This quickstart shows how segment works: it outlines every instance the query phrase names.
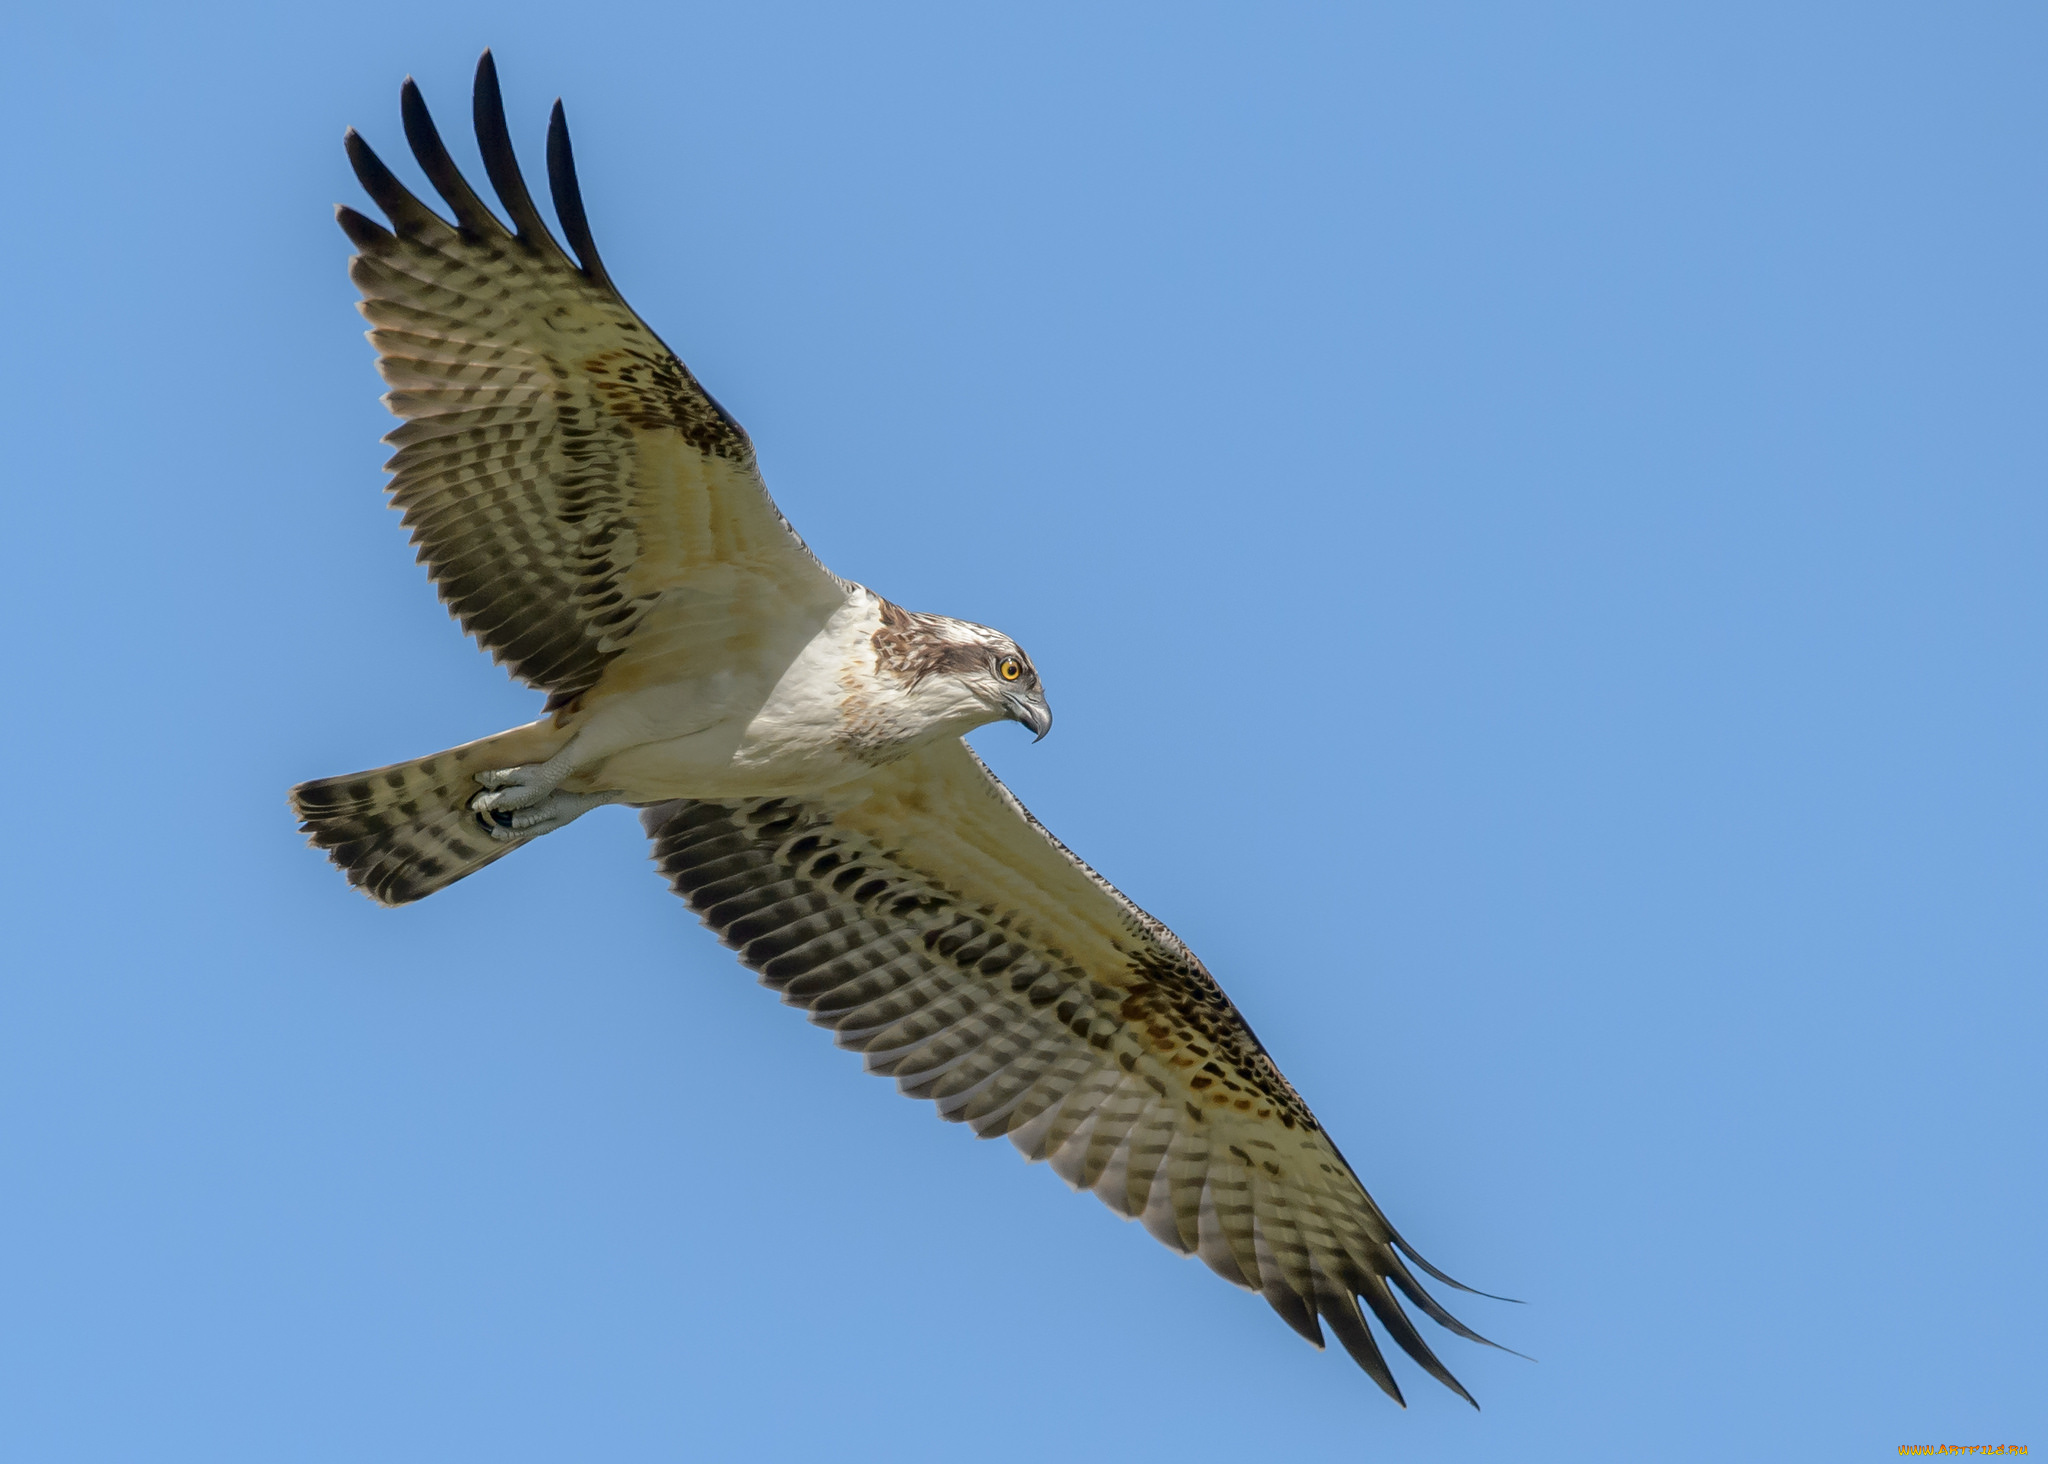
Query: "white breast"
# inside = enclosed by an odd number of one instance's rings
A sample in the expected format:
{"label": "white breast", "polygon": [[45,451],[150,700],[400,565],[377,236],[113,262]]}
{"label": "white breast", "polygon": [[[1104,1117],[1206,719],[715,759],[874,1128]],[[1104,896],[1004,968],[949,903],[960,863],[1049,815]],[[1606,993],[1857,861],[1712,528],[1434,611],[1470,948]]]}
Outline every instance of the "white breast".
{"label": "white breast", "polygon": [[849,725],[875,702],[878,688],[873,636],[880,624],[879,599],[856,585],[845,601],[784,666],[727,669],[644,689],[602,703],[579,731],[576,785],[618,791],[636,803],[683,797],[809,796],[873,769],[849,743]]}

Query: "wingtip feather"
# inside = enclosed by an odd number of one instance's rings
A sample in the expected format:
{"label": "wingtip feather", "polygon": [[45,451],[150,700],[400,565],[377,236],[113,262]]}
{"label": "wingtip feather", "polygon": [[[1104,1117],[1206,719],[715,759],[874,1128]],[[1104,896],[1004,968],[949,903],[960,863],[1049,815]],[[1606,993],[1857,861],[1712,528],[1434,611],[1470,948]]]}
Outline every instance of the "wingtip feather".
{"label": "wingtip feather", "polygon": [[401,86],[401,113],[407,140],[422,170],[453,212],[461,228],[478,237],[505,237],[508,231],[474,191],[450,156],[416,82],[409,75]]}
{"label": "wingtip feather", "polygon": [[1430,1376],[1477,1409],[1476,1401],[1429,1347],[1383,1281],[1376,1277],[1367,1277],[1360,1295],[1397,1345]]}
{"label": "wingtip feather", "polygon": [[1365,1321],[1355,1299],[1347,1289],[1319,1294],[1317,1310],[1336,1334],[1340,1343],[1358,1366],[1395,1402],[1405,1408],[1405,1399]]}
{"label": "wingtip feather", "polygon": [[390,221],[394,231],[403,235],[430,235],[448,232],[450,226],[416,197],[396,176],[355,128],[348,128],[344,135],[345,152],[360,186]]}
{"label": "wingtip feather", "polygon": [[522,244],[573,266],[540,215],[524,179],[510,135],[499,79],[493,55],[487,48],[478,61],[473,92],[473,124],[486,173]]}
{"label": "wingtip feather", "polygon": [[335,212],[336,221],[350,241],[360,250],[371,250],[387,247],[393,239],[392,233],[372,219],[347,205],[336,205]]}
{"label": "wingtip feather", "polygon": [[1513,1304],[1526,1304],[1517,1299],[1487,1293],[1458,1281],[1429,1262],[1418,1253],[1413,1246],[1398,1234],[1391,1236],[1392,1243],[1408,1260],[1438,1281],[1464,1293]]}
{"label": "wingtip feather", "polygon": [[551,111],[546,153],[550,191],[556,214],[568,242],[585,276],[600,287],[616,292],[594,242],[581,194],[563,102],[557,98]]}

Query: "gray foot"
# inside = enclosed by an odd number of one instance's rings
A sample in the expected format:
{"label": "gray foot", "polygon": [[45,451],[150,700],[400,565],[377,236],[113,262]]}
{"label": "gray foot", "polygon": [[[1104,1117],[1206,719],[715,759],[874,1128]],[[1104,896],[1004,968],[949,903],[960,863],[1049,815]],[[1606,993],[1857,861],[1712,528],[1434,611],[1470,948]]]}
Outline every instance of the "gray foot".
{"label": "gray foot", "polygon": [[554,793],[564,775],[544,762],[477,773],[475,779],[486,791],[473,797],[469,806],[480,814],[515,811],[536,805]]}
{"label": "gray foot", "polygon": [[620,795],[613,793],[576,794],[557,791],[544,795],[537,801],[509,810],[500,806],[484,807],[484,799],[497,795],[481,794],[471,803],[480,823],[495,841],[515,842],[557,830],[593,808],[618,801]]}

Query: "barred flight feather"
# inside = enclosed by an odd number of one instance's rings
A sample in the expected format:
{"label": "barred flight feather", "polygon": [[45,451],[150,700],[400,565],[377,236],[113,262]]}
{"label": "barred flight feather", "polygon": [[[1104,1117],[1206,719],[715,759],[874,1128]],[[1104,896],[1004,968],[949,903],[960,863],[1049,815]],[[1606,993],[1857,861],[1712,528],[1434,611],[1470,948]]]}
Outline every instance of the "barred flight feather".
{"label": "barred flight feather", "polygon": [[1291,1329],[1321,1347],[1325,1321],[1357,1363],[1398,1401],[1400,1392],[1364,1319],[1367,1311],[1424,1370],[1470,1401],[1403,1312],[1395,1291],[1461,1336],[1476,1337],[1421,1289],[1399,1255],[1407,1249],[1229,1002],[1183,945],[1053,841],[961,742],[942,741],[832,799],[661,803],[643,813],[658,865],[678,894],[771,987],[910,1096],[934,1100],[942,1117],[1011,1142],[1183,1254],[1196,1254],[1219,1276],[1262,1295]]}
{"label": "barred flight feather", "polygon": [[549,170],[557,208],[583,260],[564,252],[539,215],[510,148],[493,62],[480,65],[474,112],[487,174],[515,228],[507,230],[454,165],[414,84],[401,93],[406,135],[416,159],[456,219],[452,225],[413,195],[358,134],[348,134],[348,153],[361,184],[389,220],[389,229],[344,206],[336,216],[359,252],[350,265],[395,416],[389,491],[441,596],[468,633],[518,676],[566,705],[645,639],[654,654],[688,653],[690,636],[641,635],[664,621],[668,597],[709,564],[737,566],[796,614],[839,600],[846,588],[811,555],[766,494],[746,435],[615,292],[592,247],[560,107],[550,126]]}

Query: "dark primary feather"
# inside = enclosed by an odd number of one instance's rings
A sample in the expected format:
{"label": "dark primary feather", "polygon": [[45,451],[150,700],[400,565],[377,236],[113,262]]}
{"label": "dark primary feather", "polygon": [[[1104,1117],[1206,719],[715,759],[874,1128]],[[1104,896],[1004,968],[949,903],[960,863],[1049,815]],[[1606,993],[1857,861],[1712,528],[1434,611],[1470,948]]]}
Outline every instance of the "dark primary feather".
{"label": "dark primary feather", "polygon": [[428,179],[454,213],[458,225],[478,239],[501,239],[506,232],[501,222],[475,192],[449,154],[416,83],[408,76],[401,87],[401,111],[407,143]]}
{"label": "dark primary feather", "polygon": [[551,195],[557,216],[585,275],[600,287],[608,290],[613,288],[590,231],[575,169],[573,150],[562,103],[558,98],[552,107],[547,143],[547,162]]}
{"label": "dark primary feather", "polygon": [[[396,178],[355,129],[351,128],[344,133],[345,150],[360,184],[400,232],[423,236],[451,232],[446,222],[423,204]],[[386,244],[391,236],[381,229],[375,243]],[[352,231],[351,240],[367,248],[369,241],[357,239]],[[354,210],[344,210],[347,217],[362,219]]]}
{"label": "dark primary feather", "polygon": [[488,48],[479,60],[473,99],[474,126],[487,176],[514,225],[521,243],[547,254],[571,268],[577,268],[560,247],[537,211],[520,170],[509,134],[494,58]]}

